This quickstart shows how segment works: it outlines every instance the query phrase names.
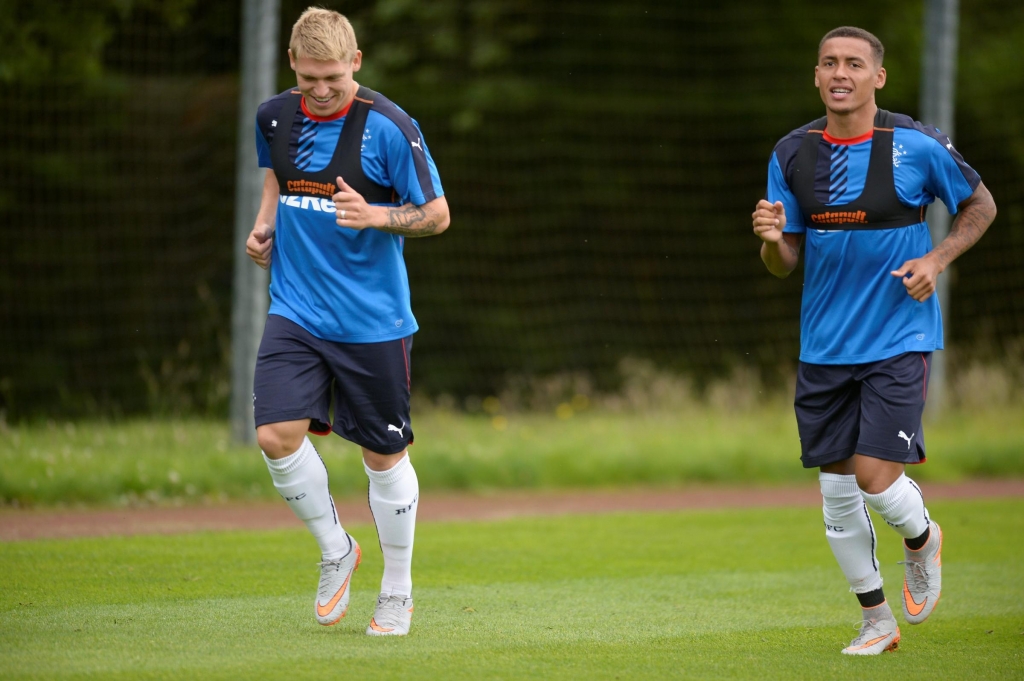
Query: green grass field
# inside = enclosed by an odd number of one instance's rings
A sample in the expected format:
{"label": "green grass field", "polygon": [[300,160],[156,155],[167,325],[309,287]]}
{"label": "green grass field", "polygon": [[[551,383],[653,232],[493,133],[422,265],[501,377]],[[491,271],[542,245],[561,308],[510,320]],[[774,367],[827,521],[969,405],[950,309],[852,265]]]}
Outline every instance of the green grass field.
{"label": "green grass field", "polygon": [[[647,414],[565,410],[550,414],[469,415],[441,410],[426,410],[414,420],[416,443],[412,449],[421,486],[426,490],[541,488],[578,488],[620,485],[674,485],[697,482],[760,483],[813,481],[817,473],[803,470],[799,463],[799,443],[791,405],[775,404],[732,413],[727,410],[696,407],[673,412]],[[277,498],[258,448],[231,445],[226,422],[195,420],[163,421],[154,419],[113,423],[0,425],[0,505],[108,504],[158,503]],[[1024,477],[1024,425],[1019,404],[969,412],[955,412],[926,427],[929,463],[913,470],[916,479],[949,481],[975,477]],[[365,495],[366,480],[357,447],[333,436],[312,439],[331,469],[332,492],[338,497]]]}
{"label": "green grass field", "polygon": [[[838,653],[855,635],[859,609],[824,541],[819,510],[813,508],[562,517],[494,522],[422,523],[417,537],[414,633],[404,639],[377,639],[364,636],[382,564],[372,527],[348,527],[364,546],[365,562],[356,574],[350,615],[333,628],[318,627],[311,610],[317,577],[315,545],[304,531],[209,533],[182,536],[30,541],[0,544],[0,679],[328,679],[637,679],[660,678],[743,679],[1024,679],[1024,499],[934,503],[930,509],[945,529],[943,601],[930,620],[921,626],[903,625],[901,649],[875,658],[848,658]],[[890,599],[898,604],[901,573],[898,537],[875,519],[881,535],[879,554]]]}

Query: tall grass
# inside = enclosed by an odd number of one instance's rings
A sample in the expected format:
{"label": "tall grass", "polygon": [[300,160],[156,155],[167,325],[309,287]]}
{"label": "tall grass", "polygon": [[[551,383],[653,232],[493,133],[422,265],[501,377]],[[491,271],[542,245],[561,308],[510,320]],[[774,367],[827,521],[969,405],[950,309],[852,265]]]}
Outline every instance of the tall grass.
{"label": "tall grass", "polygon": [[[679,485],[691,483],[789,483],[814,480],[814,472],[801,468],[792,397],[765,389],[753,374],[741,372],[697,391],[685,378],[656,372],[647,364],[628,365],[621,391],[603,395],[581,376],[565,375],[532,382],[511,380],[507,391],[454,407],[452,400],[416,400],[413,423],[416,440],[412,450],[422,488],[432,490],[476,490],[520,488],[579,488],[624,485]],[[277,498],[257,447],[232,444],[227,423],[219,420],[182,419],[0,425],[0,503],[7,506],[190,503]],[[1024,476],[1024,396],[1014,381],[985,377],[983,367],[964,380],[982,395],[987,384],[999,392],[990,400],[952,400],[955,406],[925,428],[929,464],[913,469],[916,479],[949,481],[975,477]],[[331,472],[332,490],[337,497],[364,495],[366,483],[357,447],[334,436],[313,439]]]}

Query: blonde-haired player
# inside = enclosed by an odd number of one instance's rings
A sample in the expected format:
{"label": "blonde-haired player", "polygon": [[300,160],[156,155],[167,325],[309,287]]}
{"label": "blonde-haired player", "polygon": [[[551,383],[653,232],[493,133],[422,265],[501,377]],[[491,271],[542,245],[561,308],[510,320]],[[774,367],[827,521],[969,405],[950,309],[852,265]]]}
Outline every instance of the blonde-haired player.
{"label": "blonde-haired player", "polygon": [[407,448],[413,441],[409,401],[412,338],[419,325],[412,313],[403,251],[406,238],[439,235],[449,225],[449,212],[435,165],[417,123],[394,103],[354,81],[363,60],[350,22],[337,12],[311,7],[295,21],[288,53],[298,86],[269,99],[258,108],[256,137],[259,165],[267,169],[259,214],[246,246],[250,258],[271,272],[271,305],[256,364],[254,406],[258,441],[276,488],[317,540],[321,553],[321,575],[314,608],[317,622],[331,626],[347,613],[352,576],[361,559],[361,547],[342,527],[330,494],[327,468],[305,433],[325,435],[332,431],[360,446],[369,483],[369,501],[385,563],[380,593],[366,632],[370,635],[404,635],[409,632],[413,608],[411,566],[419,488]]}

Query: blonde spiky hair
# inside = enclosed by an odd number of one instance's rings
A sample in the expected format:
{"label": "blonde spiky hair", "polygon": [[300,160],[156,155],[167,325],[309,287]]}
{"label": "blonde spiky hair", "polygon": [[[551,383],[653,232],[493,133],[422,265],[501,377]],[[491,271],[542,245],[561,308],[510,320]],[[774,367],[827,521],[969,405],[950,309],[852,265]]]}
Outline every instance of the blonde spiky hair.
{"label": "blonde spiky hair", "polygon": [[358,48],[354,29],[346,17],[337,12],[317,7],[310,7],[304,11],[295,23],[292,30],[289,46],[294,59],[305,57],[320,61],[338,61],[349,62],[355,57]]}

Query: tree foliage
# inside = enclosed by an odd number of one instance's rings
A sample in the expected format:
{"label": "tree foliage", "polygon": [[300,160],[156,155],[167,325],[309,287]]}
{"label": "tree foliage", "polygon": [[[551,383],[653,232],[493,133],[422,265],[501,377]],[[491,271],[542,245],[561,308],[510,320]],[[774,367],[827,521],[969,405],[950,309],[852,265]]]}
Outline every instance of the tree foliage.
{"label": "tree foliage", "polygon": [[182,28],[188,24],[195,0],[92,0],[81,2],[70,0],[51,2],[44,0],[8,0],[0,5],[0,84],[38,84],[54,78],[70,82],[95,80],[104,73],[103,52],[120,27],[137,14],[150,11],[169,27]]}
{"label": "tree foliage", "polygon": [[[384,93],[419,120],[441,175],[453,216],[453,227],[441,238],[410,241],[406,247],[416,313],[421,321],[412,373],[419,391],[482,395],[496,391],[513,376],[575,371],[611,385],[622,357],[643,357],[703,380],[747,364],[769,375],[797,355],[800,275],[778,283],[764,272],[748,225],[751,206],[763,193],[767,160],[776,139],[822,113],[811,77],[819,36],[838,25],[860,25],[876,33],[887,46],[888,83],[877,99],[886,108],[918,116],[922,4],[872,0],[839,8],[805,0],[724,0],[711,6],[673,1],[356,0],[324,3],[352,18],[365,56],[359,82]],[[240,20],[238,0],[98,0],[48,3],[14,0],[0,4],[0,122],[19,133],[0,137],[0,219],[6,228],[0,268],[0,409],[15,415],[132,411],[224,411],[233,254],[231,244]],[[1000,219],[978,246],[957,262],[951,338],[955,345],[996,338],[1007,349],[1024,329],[1024,73],[1018,54],[1024,39],[1024,4],[1014,0],[962,0],[956,145],[981,174],[1000,206]],[[284,52],[292,23],[310,0],[282,0],[279,86],[295,84]]]}

